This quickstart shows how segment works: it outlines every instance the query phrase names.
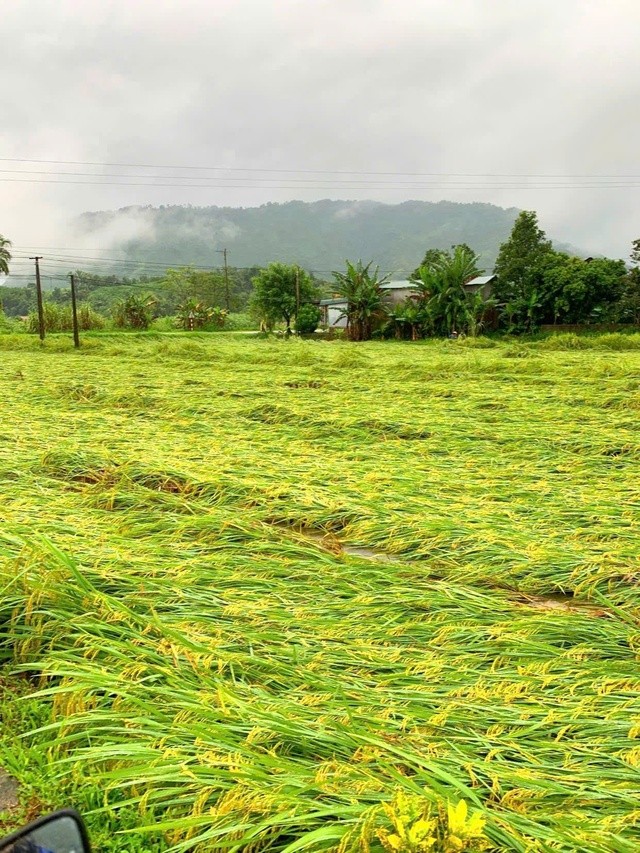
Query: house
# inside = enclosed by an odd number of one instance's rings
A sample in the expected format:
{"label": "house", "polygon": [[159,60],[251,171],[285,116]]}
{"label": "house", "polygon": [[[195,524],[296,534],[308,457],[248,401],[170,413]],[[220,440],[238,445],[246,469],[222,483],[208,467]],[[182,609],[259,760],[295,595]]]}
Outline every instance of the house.
{"label": "house", "polygon": [[[319,306],[322,313],[321,320],[322,325],[328,328],[344,329],[347,325],[346,313],[347,309],[347,300],[343,297],[320,299]],[[387,307],[394,307],[404,302],[408,297],[417,293],[417,287],[414,282],[407,280],[388,281],[379,288],[384,292]]]}
{"label": "house", "polygon": [[320,300],[319,305],[322,314],[321,319],[322,325],[328,328],[343,329],[347,327],[347,320],[346,313],[348,304],[346,298],[333,298],[329,299],[324,299]]}
{"label": "house", "polygon": [[[347,300],[343,297],[336,297],[322,300],[318,303],[322,313],[321,324],[328,328],[346,328],[347,324],[346,316]],[[410,280],[394,280],[382,284],[380,288],[385,295],[385,301],[389,309],[403,304],[408,298],[417,296],[419,292],[418,284]],[[492,293],[493,285],[497,277],[493,275],[484,275],[475,277],[464,284],[465,291],[470,294],[481,293],[484,300],[488,300]]]}
{"label": "house", "polygon": [[409,297],[417,294],[418,290],[417,285],[413,282],[409,280],[394,280],[381,285],[381,290],[385,292],[387,304],[392,306],[396,306],[406,301]]}
{"label": "house", "polygon": [[496,280],[496,275],[484,275],[482,276],[477,276],[464,284],[464,288],[467,293],[481,293],[483,299],[486,300],[490,298],[493,289],[493,285]]}

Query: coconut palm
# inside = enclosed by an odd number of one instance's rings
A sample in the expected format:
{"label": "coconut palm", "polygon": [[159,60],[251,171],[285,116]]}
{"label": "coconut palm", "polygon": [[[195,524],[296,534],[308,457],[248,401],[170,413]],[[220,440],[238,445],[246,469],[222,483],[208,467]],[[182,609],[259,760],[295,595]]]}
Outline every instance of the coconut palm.
{"label": "coconut palm", "polygon": [[8,275],[9,271],[9,262],[11,259],[11,254],[9,250],[11,246],[11,242],[0,234],[0,274]]}
{"label": "coconut palm", "polygon": [[335,289],[338,295],[345,298],[347,305],[340,316],[345,316],[347,320],[347,333],[351,340],[359,341],[371,339],[374,324],[384,316],[384,291],[380,288],[387,281],[386,277],[380,278],[378,267],[371,273],[371,262],[365,266],[361,260],[356,264],[346,261],[346,272],[333,272],[336,283]]}

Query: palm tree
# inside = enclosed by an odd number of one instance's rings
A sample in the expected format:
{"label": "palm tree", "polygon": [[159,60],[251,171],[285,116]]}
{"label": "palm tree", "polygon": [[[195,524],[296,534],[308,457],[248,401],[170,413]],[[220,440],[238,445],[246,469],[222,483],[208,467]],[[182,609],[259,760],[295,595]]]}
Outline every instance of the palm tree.
{"label": "palm tree", "polygon": [[377,266],[374,272],[370,272],[371,262],[364,266],[361,260],[356,264],[346,261],[346,272],[334,272],[337,293],[346,300],[347,305],[341,316],[347,317],[347,333],[351,340],[360,341],[371,339],[374,323],[384,315],[384,292],[381,288],[388,278],[379,278],[379,270]]}
{"label": "palm tree", "polygon": [[0,274],[8,275],[9,271],[9,262],[11,259],[11,255],[8,248],[12,245],[9,240],[0,235]]}

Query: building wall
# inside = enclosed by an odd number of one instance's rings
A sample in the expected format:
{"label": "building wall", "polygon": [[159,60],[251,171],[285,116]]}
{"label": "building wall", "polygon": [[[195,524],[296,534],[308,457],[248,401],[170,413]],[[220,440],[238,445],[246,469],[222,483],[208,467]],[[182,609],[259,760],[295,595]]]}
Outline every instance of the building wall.
{"label": "building wall", "polygon": [[339,306],[326,306],[326,325],[330,328],[346,328],[347,324],[347,319],[345,316],[341,316],[342,312],[342,308]]}
{"label": "building wall", "polygon": [[399,305],[406,301],[407,298],[417,293],[416,289],[412,288],[398,288],[394,289],[385,290],[385,301],[390,305]]}
{"label": "building wall", "polygon": [[469,293],[474,293],[481,292],[483,300],[487,300],[491,297],[492,293],[492,283],[488,283],[483,285],[469,286],[465,285],[465,290]]}

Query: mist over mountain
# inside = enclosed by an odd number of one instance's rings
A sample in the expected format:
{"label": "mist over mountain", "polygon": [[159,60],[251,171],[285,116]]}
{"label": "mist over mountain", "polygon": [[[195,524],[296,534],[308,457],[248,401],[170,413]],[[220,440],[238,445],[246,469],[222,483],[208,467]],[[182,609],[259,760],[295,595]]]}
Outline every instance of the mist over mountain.
{"label": "mist over mountain", "polygon": [[[342,201],[325,200],[311,203],[296,201],[243,208],[223,207],[164,206],[129,207],[114,211],[90,212],[82,214],[75,223],[78,238],[88,246],[108,247],[112,257],[137,262],[136,273],[144,272],[159,264],[175,267],[184,265],[221,266],[221,249],[227,247],[229,264],[235,267],[262,266],[271,261],[295,262],[325,278],[333,270],[343,267],[345,259],[372,261],[385,273],[398,277],[406,276],[419,264],[427,248],[447,248],[462,241],[468,244],[480,255],[480,265],[488,271],[493,267],[500,245],[508,236],[518,212],[516,208],[505,209],[488,203],[469,203],[408,201],[400,204],[388,204],[372,201]],[[570,249],[567,245],[557,244],[557,248]]]}

